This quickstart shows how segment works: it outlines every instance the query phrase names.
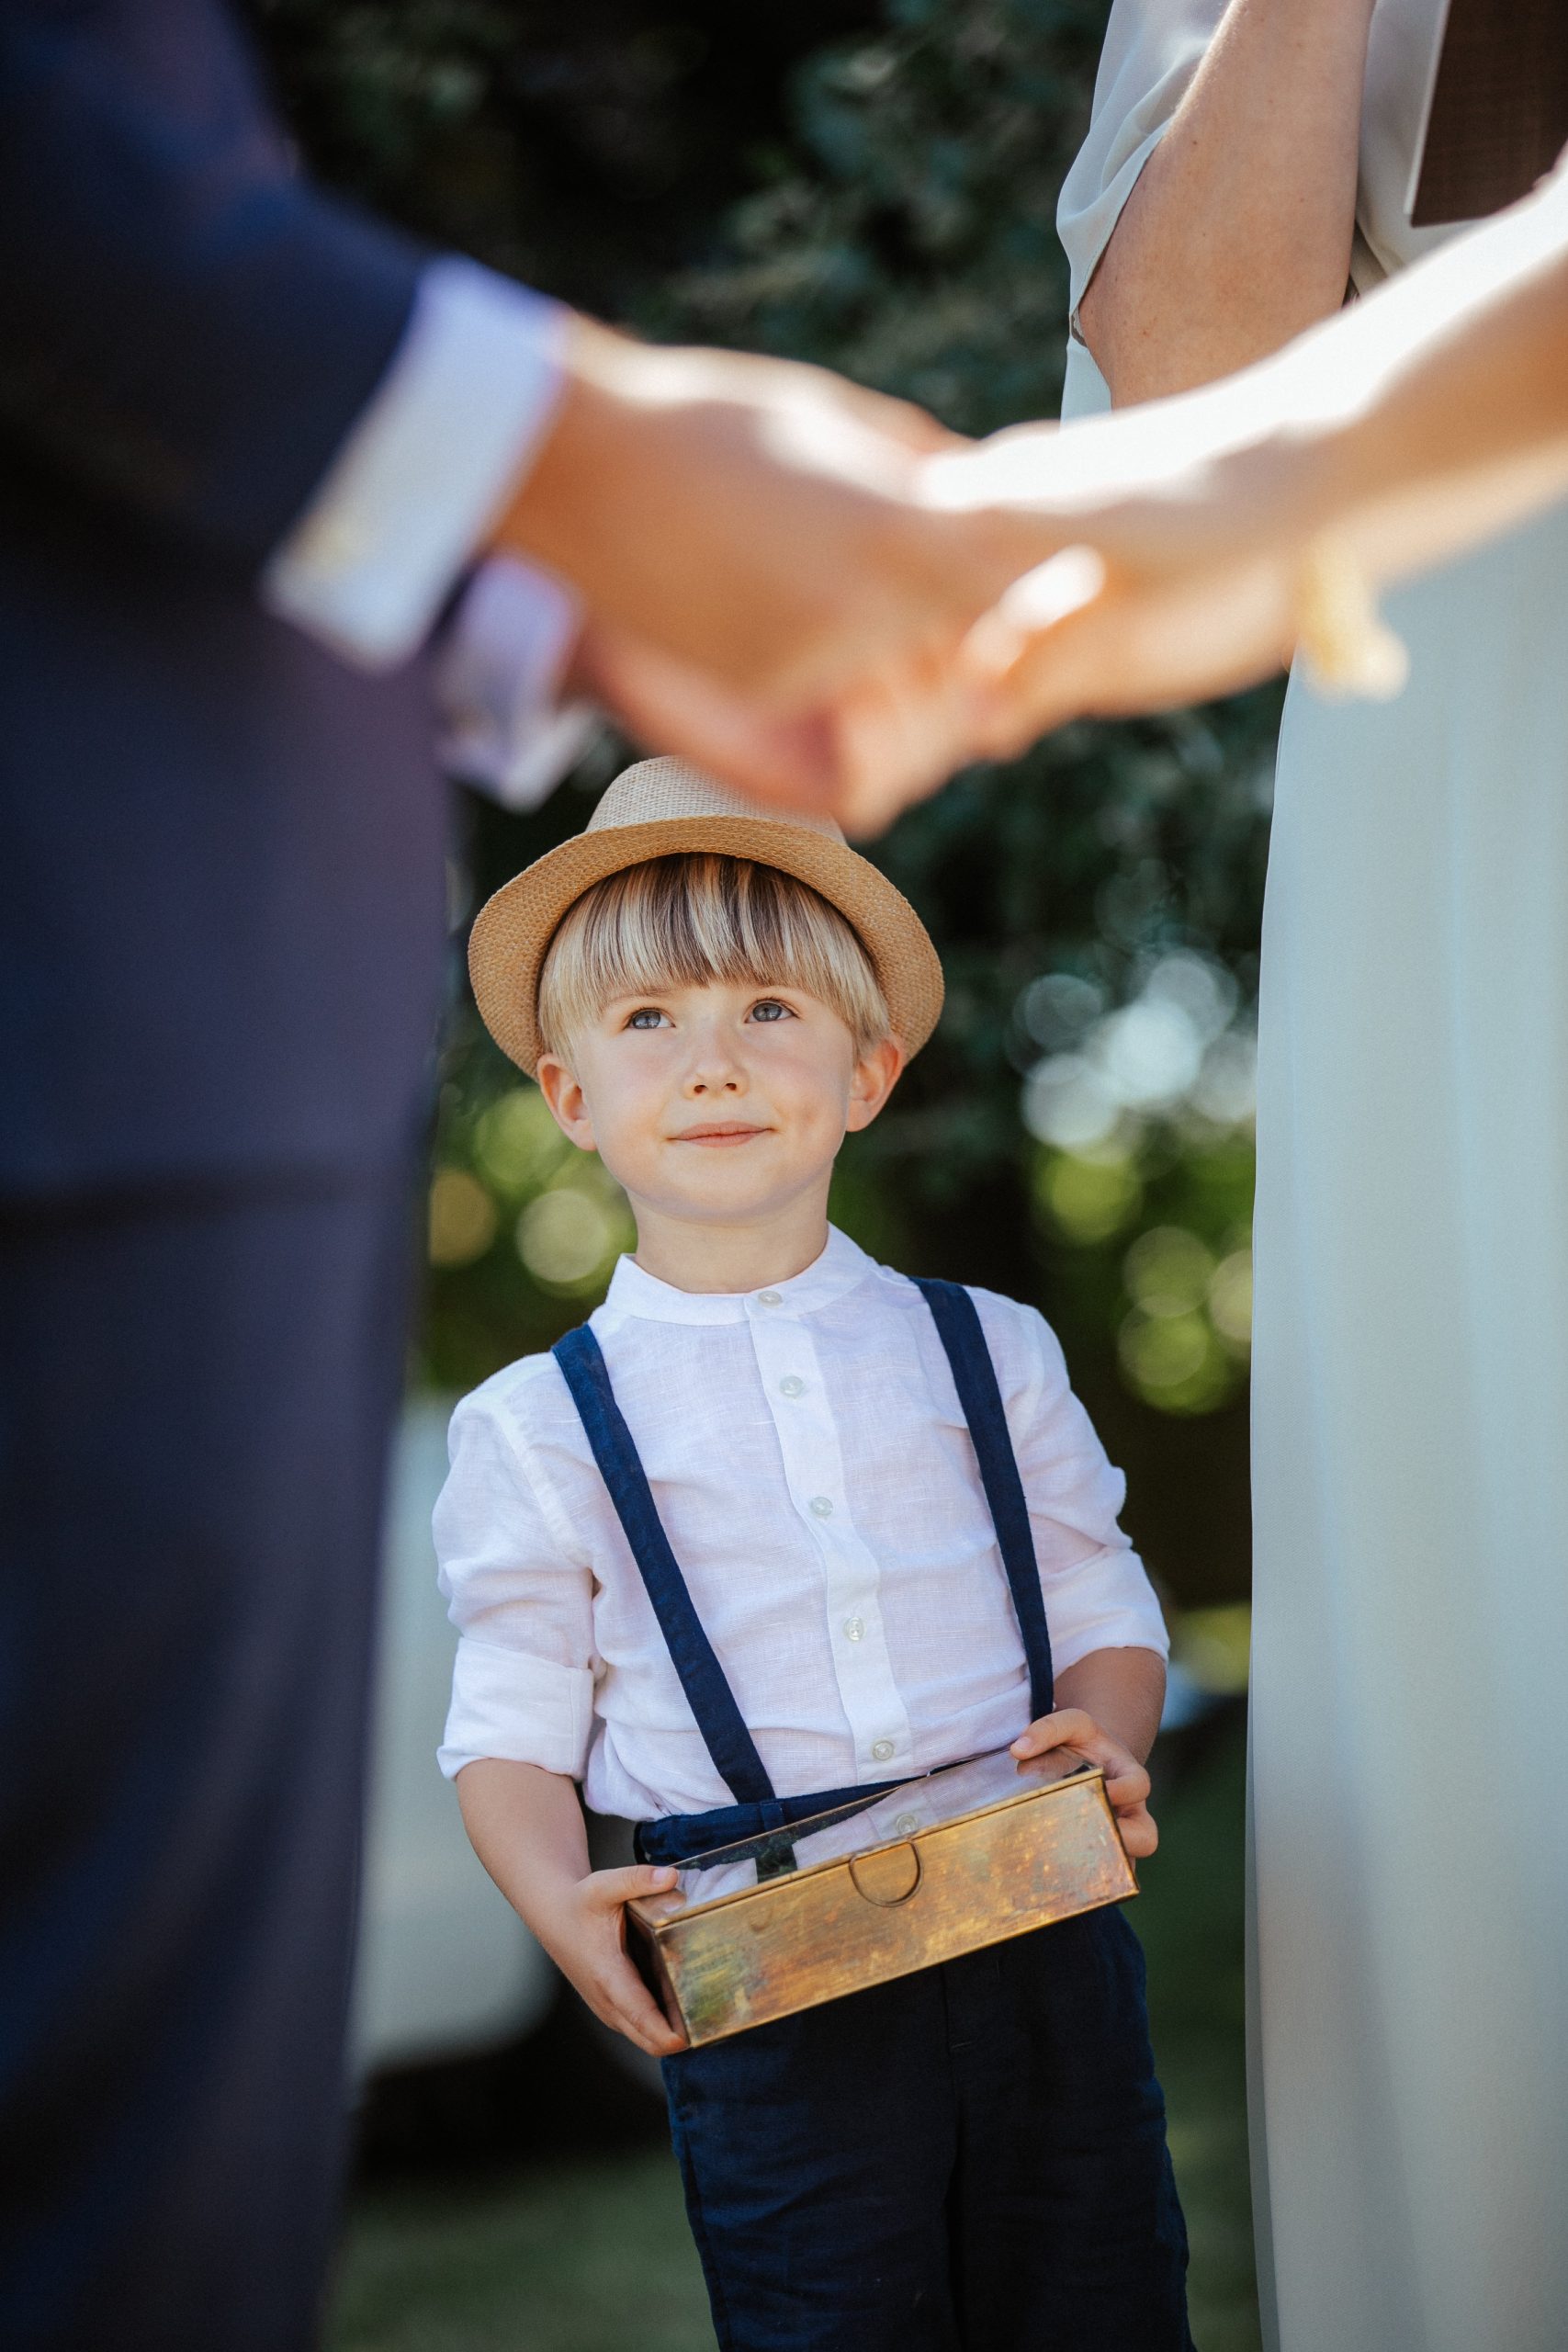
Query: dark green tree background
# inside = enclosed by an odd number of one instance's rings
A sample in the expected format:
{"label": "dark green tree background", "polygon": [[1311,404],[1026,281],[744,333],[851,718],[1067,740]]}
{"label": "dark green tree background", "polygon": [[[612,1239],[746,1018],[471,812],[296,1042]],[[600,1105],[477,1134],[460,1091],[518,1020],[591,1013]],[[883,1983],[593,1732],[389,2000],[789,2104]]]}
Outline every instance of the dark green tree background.
{"label": "dark green tree background", "polygon": [[[263,0],[257,23],[303,146],[321,173],[410,227],[660,338],[694,337],[809,357],[917,400],[966,434],[1056,412],[1065,345],[1066,270],[1054,227],[1057,189],[1086,121],[1105,0],[799,0],[788,9],[583,0],[569,13],[527,0]],[[1077,1382],[1131,1479],[1130,1521],[1155,1568],[1192,1602],[1242,1592],[1247,1574],[1245,1401],[1251,1159],[1247,1069],[1276,695],[1143,722],[1066,728],[1014,765],[971,769],[871,852],[921,909],[945,959],[951,997],[941,1029],[881,1124],[845,1156],[836,1210],[863,1240],[912,1270],[947,1272],[1036,1298],[1059,1329]],[[423,1374],[459,1386],[556,1334],[596,1296],[625,1226],[613,1187],[556,1143],[534,1095],[487,1043],[457,981],[438,1130]],[[581,775],[525,820],[475,804],[465,811],[465,905],[577,826],[625,748],[607,743]]]}

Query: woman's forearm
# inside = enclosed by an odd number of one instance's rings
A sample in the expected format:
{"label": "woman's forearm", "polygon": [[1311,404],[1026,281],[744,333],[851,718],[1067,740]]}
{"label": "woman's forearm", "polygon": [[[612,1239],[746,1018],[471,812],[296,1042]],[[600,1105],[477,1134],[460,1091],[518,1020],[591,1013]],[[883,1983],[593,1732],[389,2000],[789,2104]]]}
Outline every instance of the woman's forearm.
{"label": "woman's forearm", "polygon": [[1281,477],[1283,514],[1299,500],[1302,529],[1331,527],[1358,553],[1373,580],[1394,581],[1466,549],[1541,508],[1568,490],[1568,178],[1561,169],[1535,197],[1407,272],[1343,319],[1262,369],[1262,468],[1252,465],[1241,440],[1235,470],[1240,498],[1267,473]]}
{"label": "woman's forearm", "polygon": [[[1537,195],[1405,270],[1368,298],[1254,368],[1180,398],[1060,428],[1022,428],[929,466],[925,494],[949,508],[984,504],[1016,516],[1019,556],[1036,560],[1001,607],[987,654],[1010,662],[1006,707],[987,747],[1004,758],[1066,718],[1158,708],[1237,689],[1287,659],[1302,632],[1303,585],[1337,579],[1342,618],[1363,627],[1348,590],[1394,582],[1460,553],[1568,494],[1568,171],[1562,166]],[[862,827],[889,813],[880,803],[846,811]]]}
{"label": "woman's forearm", "polygon": [[1259,359],[1339,307],[1345,296],[1354,229],[1362,90],[1372,0],[1233,0],[1198,73],[1133,191],[1078,310],[1080,328],[1120,407],[1193,388]]}

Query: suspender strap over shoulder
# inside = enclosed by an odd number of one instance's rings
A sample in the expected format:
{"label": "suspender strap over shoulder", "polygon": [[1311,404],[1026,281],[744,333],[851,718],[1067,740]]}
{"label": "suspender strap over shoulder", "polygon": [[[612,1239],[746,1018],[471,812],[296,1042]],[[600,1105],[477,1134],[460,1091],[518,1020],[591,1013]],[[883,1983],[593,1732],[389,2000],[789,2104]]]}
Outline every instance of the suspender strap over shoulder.
{"label": "suspender strap over shoulder", "polygon": [[688,1702],[718,1772],[739,1804],[761,1804],[775,1801],[774,1790],[698,1616],[665,1533],[637,1450],[615,1399],[599,1343],[585,1325],[565,1335],[552,1351],[562,1372],[643,1581]]}
{"label": "suspender strap over shoulder", "polygon": [[948,1357],[962,1409],[966,1419],[1010,1586],[1029,1668],[1032,1717],[1037,1718],[1053,1711],[1054,1676],[1049,1633],[1027,1504],[995,1370],[974,1301],[966,1288],[951,1283],[917,1277]]}
{"label": "suspender strap over shoulder", "polygon": [[[705,1630],[663,1528],[633,1440],[616,1402],[602,1351],[589,1327],[569,1332],[553,1349],[644,1584],[692,1713],[714,1763],[739,1805],[762,1807],[761,1826],[780,1827],[786,1816]],[[1026,1502],[998,1381],[973,1298],[963,1286],[918,1278],[948,1358],[1010,1586],[1028,1667],[1032,1716],[1049,1713],[1053,1704],[1053,1666],[1046,1616]]]}

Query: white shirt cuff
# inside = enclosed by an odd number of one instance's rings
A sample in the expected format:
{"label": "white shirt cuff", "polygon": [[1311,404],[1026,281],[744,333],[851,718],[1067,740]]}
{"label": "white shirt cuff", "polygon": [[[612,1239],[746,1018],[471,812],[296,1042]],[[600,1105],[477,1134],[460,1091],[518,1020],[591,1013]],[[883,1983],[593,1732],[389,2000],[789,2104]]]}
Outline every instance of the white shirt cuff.
{"label": "white shirt cuff", "polygon": [[559,388],[561,343],[570,314],[559,306],[466,259],[443,256],[423,270],[408,326],[386,376],[347,437],[301,517],[265,566],[259,591],[266,607],[367,668],[389,667],[411,655],[423,640],[483,532],[518,481],[547,425]]}
{"label": "white shirt cuff", "polygon": [[592,1729],[593,1675],[588,1668],[575,1668],[465,1634],[458,1643],[454,1672],[453,1696],[437,1763],[445,1776],[452,1779],[470,1761],[492,1758],[526,1762],[560,1776],[581,1779]]}
{"label": "white shirt cuff", "polygon": [[445,628],[434,666],[434,684],[444,723],[439,753],[446,773],[513,809],[536,806],[583,753],[602,721],[587,703],[560,701],[561,674],[581,626],[581,609],[576,595],[552,575],[508,557],[494,557],[479,567]]}
{"label": "white shirt cuff", "polygon": [[1159,1603],[1137,1555],[1129,1548],[1109,1547],[1045,1581],[1045,1594],[1055,1666],[1059,1673],[1100,1648],[1138,1647],[1168,1659],[1169,1637]]}

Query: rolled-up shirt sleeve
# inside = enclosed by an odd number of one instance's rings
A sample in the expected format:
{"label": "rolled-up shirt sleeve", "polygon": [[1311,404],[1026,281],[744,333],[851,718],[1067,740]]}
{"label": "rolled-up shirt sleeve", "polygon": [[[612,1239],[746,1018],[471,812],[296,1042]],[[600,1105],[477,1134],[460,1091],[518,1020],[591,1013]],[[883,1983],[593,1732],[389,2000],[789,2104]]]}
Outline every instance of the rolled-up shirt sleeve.
{"label": "rolled-up shirt sleeve", "polygon": [[525,1442],[499,1401],[480,1392],[458,1406],[451,1426],[449,1475],[434,1510],[434,1526],[440,1585],[459,1634],[451,1706],[437,1761],[448,1779],[481,1758],[526,1762],[575,1780],[583,1775],[592,1728],[595,1676],[591,1572],[549,1493],[530,1464]]}
{"label": "rolled-up shirt sleeve", "polygon": [[1143,1647],[1168,1657],[1170,1645],[1163,1613],[1142,1562],[1118,1522],[1125,1497],[1125,1479],[1111,1463],[1082,1404],[1072,1390],[1059,1342],[1034,1309],[983,1293],[976,1298],[997,1367],[1029,1510],[1055,1665],[1060,1671],[1098,1648]]}

